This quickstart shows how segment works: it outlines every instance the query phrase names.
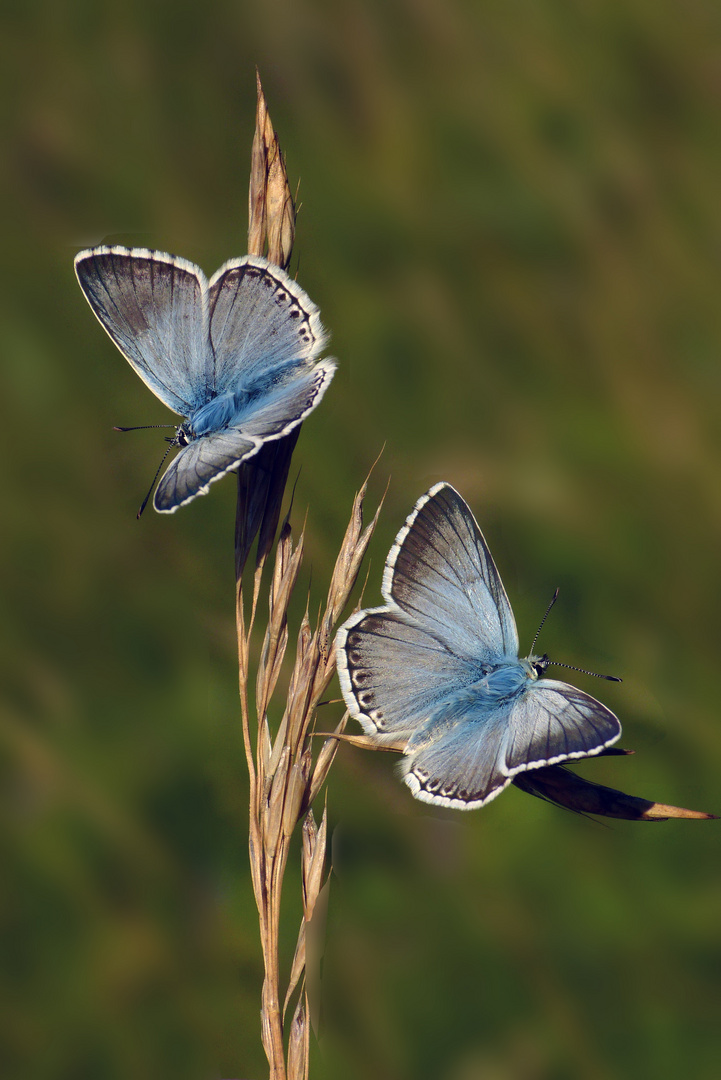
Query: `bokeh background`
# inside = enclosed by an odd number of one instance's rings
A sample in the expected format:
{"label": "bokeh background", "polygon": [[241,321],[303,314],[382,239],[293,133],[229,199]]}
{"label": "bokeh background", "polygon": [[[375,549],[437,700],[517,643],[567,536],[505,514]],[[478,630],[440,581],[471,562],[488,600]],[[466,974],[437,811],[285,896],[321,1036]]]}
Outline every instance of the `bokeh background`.
{"label": "bokeh background", "polygon": [[[560,3],[555,0],[277,0],[8,2],[3,4],[0,311],[3,440],[2,811],[0,886],[1,1074],[9,1080],[196,1080],[267,1075],[259,1038],[261,962],[244,836],[246,791],[236,692],[232,558],[235,483],[228,479],[174,517],[134,516],[162,452],[160,433],[113,434],[111,426],[167,419],[93,319],[72,275],[74,252],[102,240],[173,250],[212,270],[243,250],[256,63],[302,204],[293,270],[321,309],[341,366],[328,396],[301,433],[294,522],[308,514],[305,584],[319,602],[356,488],[385,443],[369,492],[373,506],[392,479],[371,556],[366,598],[377,603],[383,557],[415,499],[439,478],[453,482],[471,503],[495,553],[527,647],[555,586],[562,594],[539,644],[556,658],[624,677],[620,687],[577,678],[619,713],[635,757],[585,763],[582,774],[640,796],[721,813],[719,682],[721,627],[721,9],[707,0]],[[720,1055],[721,883],[716,823],[596,824],[511,790],[479,813],[446,814],[412,801],[386,757],[343,748],[328,787],[334,858],[323,970],[323,1024],[313,1051],[313,1080],[596,1080],[718,1077]],[[300,916],[298,877],[289,870],[287,957]]]}

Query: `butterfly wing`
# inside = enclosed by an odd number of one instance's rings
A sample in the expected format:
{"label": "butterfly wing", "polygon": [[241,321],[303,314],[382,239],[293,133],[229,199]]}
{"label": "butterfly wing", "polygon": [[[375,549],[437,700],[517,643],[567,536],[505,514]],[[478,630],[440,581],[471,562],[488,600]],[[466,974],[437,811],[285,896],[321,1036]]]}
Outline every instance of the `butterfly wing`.
{"label": "butterfly wing", "polygon": [[543,679],[529,684],[522,693],[492,709],[471,706],[463,716],[449,716],[447,725],[436,724],[424,741],[422,736],[409,744],[401,766],[405,781],[416,798],[426,802],[462,809],[478,808],[491,800],[503,790],[517,774],[523,771],[598,754],[620,737],[622,727],[615,715],[593,697],[565,683]]}
{"label": "butterfly wing", "polygon": [[214,375],[213,358],[208,335],[207,282],[201,270],[190,262],[167,254],[141,249],[102,246],[80,252],[75,260],[76,273],[81,287],[96,317],[139,376],[160,400],[176,413],[187,416],[210,397]]}
{"label": "butterfly wing", "polygon": [[319,403],[336,369],[336,362],[329,357],[309,367],[294,368],[286,372],[282,380],[264,385],[261,392],[253,396],[238,420],[238,425],[247,436],[259,438],[264,442],[279,438],[293,430]]}
{"label": "butterfly wing", "polygon": [[564,682],[546,679],[529,683],[527,690],[513,701],[505,754],[505,764],[511,776],[525,769],[595,755],[615,742],[621,736],[621,725],[615,714],[590,695]]}
{"label": "butterfly wing", "polygon": [[278,385],[269,387],[256,399],[251,400],[238,424],[194,439],[178,453],[158,484],[153,503],[156,510],[162,513],[171,513],[198,495],[207,494],[210,484],[238,467],[256,453],[264,443],[280,438],[293,430],[316,405],[322,396],[335,370],[335,361],[327,359]]}
{"label": "butterfly wing", "polygon": [[156,489],[153,501],[154,508],[160,513],[173,513],[181,506],[185,505],[198,495],[207,494],[210,484],[218,480],[255,454],[262,444],[261,440],[246,435],[236,428],[228,428],[195,439],[181,449],[164,474]]}
{"label": "butterfly wing", "polygon": [[517,659],[518,639],[515,622],[507,596],[489,549],[469,507],[450,484],[439,483],[420,499],[398,535],[386,562],[382,590],[389,605],[401,610],[429,633],[445,643],[451,652],[471,660],[497,664],[503,660]]}
{"label": "butterfly wing", "polygon": [[454,690],[466,688],[479,677],[478,667],[466,658],[453,653],[443,641],[430,634],[401,611],[382,607],[356,612],[339,630],[336,641],[338,674],[344,698],[351,715],[361,723],[366,733],[381,742],[391,742],[410,737],[447,703]]}
{"label": "butterfly wing", "polygon": [[297,366],[301,361],[310,367],[325,345],[327,338],[322,326],[318,309],[303,290],[282,270],[259,257],[248,256],[224,263],[209,283],[210,336],[215,357],[215,386],[218,393],[244,386],[264,384],[288,366]]}
{"label": "butterfly wing", "polygon": [[517,658],[518,640],[512,612],[490,552],[467,504],[451,486],[441,482],[420,499],[400,531],[386,561],[383,582],[385,606],[356,613],[338,630],[337,659],[341,687],[350,712],[363,726],[367,733],[388,741],[409,736],[483,674],[483,666]]}

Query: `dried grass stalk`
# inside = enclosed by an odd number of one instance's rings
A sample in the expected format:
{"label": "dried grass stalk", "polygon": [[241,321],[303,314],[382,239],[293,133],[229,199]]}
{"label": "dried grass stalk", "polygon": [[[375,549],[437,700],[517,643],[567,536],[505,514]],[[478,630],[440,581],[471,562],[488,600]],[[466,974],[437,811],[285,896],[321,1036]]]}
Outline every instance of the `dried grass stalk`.
{"label": "dried grass stalk", "polygon": [[[314,916],[324,884],[328,816],[324,810],[320,825],[316,825],[311,805],[327,778],[339,741],[334,735],[327,737],[314,758],[310,738],[316,710],[335,671],[334,631],[356,582],[362,560],[375,527],[379,510],[367,526],[362,526],[365,484],[354,500],[351,516],[336,563],[326,604],[314,629],[305,611],[298,632],[283,713],[274,732],[267,718],[279,683],[277,678],[289,644],[288,610],[299,575],[303,551],[303,534],[295,546],[287,518],[282,527],[276,550],[269,592],[268,617],[256,672],[254,709],[249,700],[251,635],[258,607],[255,587],[250,619],[245,621],[242,586],[238,590],[238,618],[241,705],[245,748],[250,774],[250,820],[249,845],[253,886],[258,910],[265,971],[261,1010],[263,1043],[270,1065],[271,1080],[307,1076],[308,1018],[311,1013],[307,987],[303,987],[292,1019],[286,1064],[284,1045],[284,1017],[292,996],[305,977],[308,928]],[[290,846],[302,821],[301,859],[303,917],[289,978],[282,994],[278,946],[281,894]],[[336,730],[340,733],[347,718],[343,717]]]}
{"label": "dried grass stalk", "polygon": [[[336,737],[327,737],[314,759],[310,736],[316,710],[335,671],[334,632],[348,601],[379,514],[364,528],[363,505],[367,482],[355,497],[350,519],[334,568],[326,604],[313,627],[306,607],[295,640],[295,648],[281,720],[274,726],[269,720],[291,640],[287,614],[303,562],[304,535],[294,544],[288,518],[283,522],[277,543],[268,596],[268,614],[255,674],[251,662],[251,637],[258,614],[262,577],[278,524],[283,494],[298,429],[289,436],[268,445],[239,470],[235,541],[236,563],[236,616],[243,739],[250,781],[249,848],[252,881],[258,912],[265,973],[261,1001],[261,1033],[272,1080],[308,1080],[310,1016],[317,1017],[317,995],[311,1011],[307,972],[309,940],[317,952],[317,917],[323,892],[327,835],[327,814],[317,827],[311,806],[326,780],[339,744]],[[262,255],[266,243],[268,258],[285,268],[293,246],[295,213],[283,161],[258,79],[258,104],[252,156],[250,194],[249,252]],[[281,987],[279,944],[280,901],[289,852],[296,835],[301,845],[303,915],[291,969],[285,987]],[[243,573],[255,534],[260,535],[250,598],[244,598]],[[289,1030],[284,1030],[285,1013],[300,986]],[[342,734],[348,716],[340,720],[335,732]]]}

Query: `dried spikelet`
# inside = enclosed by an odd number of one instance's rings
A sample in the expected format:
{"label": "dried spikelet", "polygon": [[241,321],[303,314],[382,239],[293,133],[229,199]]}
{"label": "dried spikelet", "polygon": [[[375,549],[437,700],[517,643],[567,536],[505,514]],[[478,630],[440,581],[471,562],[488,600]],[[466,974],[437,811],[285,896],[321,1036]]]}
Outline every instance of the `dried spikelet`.
{"label": "dried spikelet", "polygon": [[278,679],[288,640],[287,621],[288,607],[301,565],[303,550],[303,535],[294,551],[289,527],[287,521],[279,538],[269,604],[269,619],[258,669],[256,692],[258,713],[263,715]]}
{"label": "dried spikelet", "polygon": [[[308,791],[308,805],[312,805],[327,777],[339,745],[339,738],[328,737],[324,742],[318,755]],[[339,737],[344,731],[350,714],[346,712],[335,729],[334,735]]]}
{"label": "dried spikelet", "polygon": [[303,753],[300,760],[293,764],[288,779],[288,783],[282,823],[284,837],[289,840],[300,818],[300,811],[305,797],[312,760],[310,749]]}
{"label": "dried spikelet", "polygon": [[383,502],[382,498],[370,524],[363,531],[363,505],[367,490],[367,479],[355,497],[349,523],[335,564],[328,595],[327,611],[330,623],[335,623],[346,605],[356,581],[368,545],[375,529]]}
{"label": "dried spikelet", "polygon": [[288,1080],[307,1080],[309,1064],[309,1032],[308,1028],[306,1002],[302,994],[297,1004],[291,1025],[288,1052],[288,1067],[287,1074]]}
{"label": "dried spikelet", "polygon": [[293,960],[287,989],[283,1007],[283,1017],[284,1019],[289,1002],[305,970],[306,958],[306,922],[304,917],[301,921],[299,933]]}
{"label": "dried spikelet", "polygon": [[303,827],[303,843],[302,876],[304,915],[306,922],[311,922],[316,902],[321,889],[326,846],[327,824],[327,812],[325,808],[320,827],[316,826],[312,810],[306,815]]}
{"label": "dried spikelet", "polygon": [[282,750],[277,767],[270,781],[270,789],[267,796],[267,802],[261,818],[263,829],[262,833],[265,855],[271,859],[275,856],[281,831],[281,826],[287,791],[287,785],[290,768],[290,749],[286,745]]}
{"label": "dried spikelet", "polygon": [[256,71],[257,99],[256,123],[251,155],[251,172],[249,190],[249,214],[248,249],[250,254],[263,254],[267,243],[267,256],[270,261],[285,269],[290,261],[295,235],[295,209],[280,145],[269,116],[259,76]]}

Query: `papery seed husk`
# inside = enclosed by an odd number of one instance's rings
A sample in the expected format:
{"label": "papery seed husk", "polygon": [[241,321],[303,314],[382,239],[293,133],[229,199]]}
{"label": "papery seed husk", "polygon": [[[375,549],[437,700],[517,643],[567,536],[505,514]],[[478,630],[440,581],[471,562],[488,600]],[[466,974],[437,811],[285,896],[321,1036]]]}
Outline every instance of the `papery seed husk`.
{"label": "papery seed husk", "polygon": [[304,971],[306,958],[306,919],[302,917],[287,990],[283,1007],[283,1014],[284,1018],[291,997]]}
{"label": "papery seed husk", "polygon": [[309,1034],[307,1019],[305,995],[301,994],[296,1007],[291,1023],[288,1050],[288,1080],[306,1080],[308,1073]]}
{"label": "papery seed husk", "polygon": [[302,868],[305,877],[305,868],[310,865],[314,849],[318,831],[313,812],[311,807],[305,816],[302,828]]}
{"label": "papery seed husk", "polygon": [[282,823],[287,784],[290,756],[290,749],[286,746],[282,750],[279,762],[271,783],[267,803],[261,812],[261,821],[263,829],[263,840],[266,854],[273,858],[276,851]]}
{"label": "papery seed husk", "polygon": [[295,762],[292,766],[289,773],[287,791],[284,805],[282,826],[284,835],[289,838],[298,822],[300,810],[303,802],[307,780],[307,776],[302,762]]}
{"label": "papery seed husk", "polygon": [[260,726],[260,752],[258,764],[259,765],[258,772],[259,783],[263,784],[264,778],[268,773],[268,769],[273,749],[267,717],[263,716]]}
{"label": "papery seed husk", "polygon": [[248,253],[254,255],[262,255],[265,236],[265,219],[267,168],[267,144],[265,134],[268,121],[266,104],[259,77],[256,74],[257,92],[256,122],[251,154],[251,165],[249,191],[249,208]]}
{"label": "papery seed husk", "polygon": [[[326,779],[341,740],[328,737],[324,742],[317,757],[309,789],[308,799],[311,806]],[[350,714],[346,712],[335,729],[336,735],[344,732]]]}
{"label": "papery seed husk", "polygon": [[326,852],[327,822],[327,810],[325,808],[314,846],[309,865],[303,865],[303,886],[304,914],[307,922],[311,920],[320,891]]}

